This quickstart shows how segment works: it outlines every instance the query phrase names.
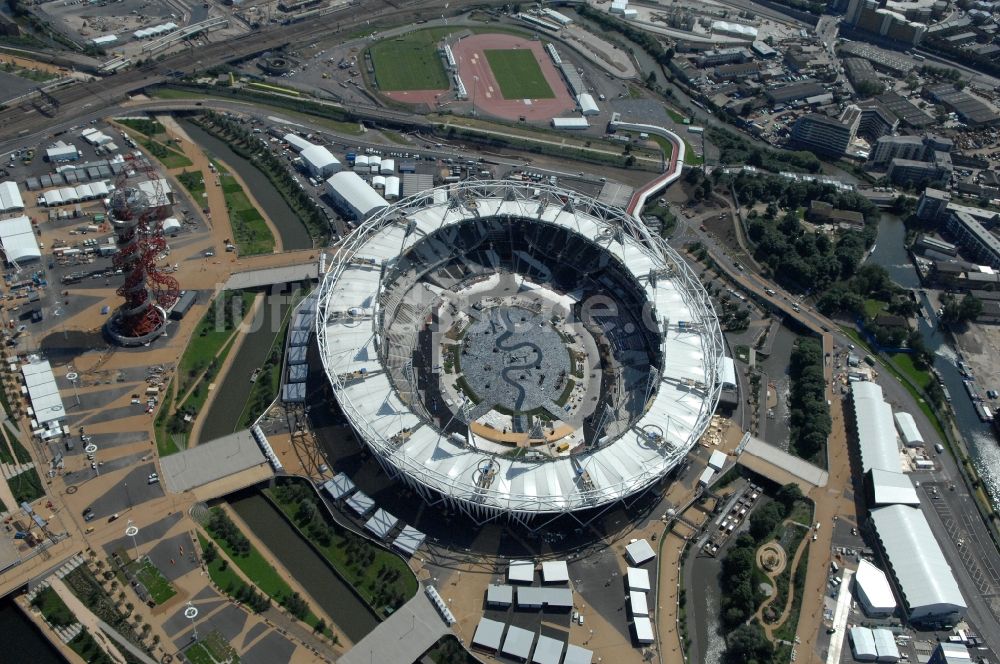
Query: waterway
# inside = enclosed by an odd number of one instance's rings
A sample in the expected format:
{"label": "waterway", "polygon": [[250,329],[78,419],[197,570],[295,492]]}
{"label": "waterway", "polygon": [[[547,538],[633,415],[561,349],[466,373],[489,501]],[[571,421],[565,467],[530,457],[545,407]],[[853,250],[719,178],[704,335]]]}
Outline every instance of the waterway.
{"label": "waterway", "polygon": [[249,380],[255,369],[263,365],[279,332],[291,301],[291,293],[268,293],[262,306],[253,320],[247,323],[248,327],[243,340],[221,384],[215,387],[220,396],[215,399],[207,413],[197,444],[201,444],[232,433],[238,428],[242,412],[254,385]]}
{"label": "waterway", "polygon": [[313,247],[312,239],[303,223],[264,174],[249,161],[238,155],[223,141],[211,135],[190,121],[180,119],[179,121],[188,135],[210,155],[221,160],[237,172],[262,208],[264,213],[272,220],[280,236],[284,250],[308,249]]}
{"label": "waterway", "polygon": [[354,593],[283,517],[271,503],[257,492],[230,500],[231,506],[290,573],[304,587],[347,637],[356,643],[376,627],[379,621],[375,615]]}
{"label": "waterway", "polygon": [[2,652],[7,655],[0,654],[0,661],[30,662],[34,664],[61,664],[64,660],[57,650],[22,612],[11,596],[0,601],[0,634],[4,634]]}
{"label": "waterway", "polygon": [[883,213],[880,223],[875,247],[868,261],[884,266],[894,281],[904,288],[916,289],[922,305],[932,319],[919,318],[918,327],[926,345],[935,355],[934,365],[952,398],[951,404],[958,427],[968,447],[971,458],[994,504],[1000,506],[1000,448],[988,425],[981,422],[965,390],[957,365],[958,357],[946,334],[940,331],[933,316],[934,309],[926,296],[919,293],[920,285],[919,276],[905,248],[905,226],[898,217]]}
{"label": "waterway", "polygon": [[[686,563],[691,566],[691,584],[685,597],[694,604],[688,612],[687,629],[693,632],[691,653],[693,661],[699,661],[705,664],[720,664],[725,650],[725,641],[720,631],[721,597],[719,583],[722,565],[720,558],[699,555],[695,552],[691,552]],[[699,592],[691,592],[696,587]]]}

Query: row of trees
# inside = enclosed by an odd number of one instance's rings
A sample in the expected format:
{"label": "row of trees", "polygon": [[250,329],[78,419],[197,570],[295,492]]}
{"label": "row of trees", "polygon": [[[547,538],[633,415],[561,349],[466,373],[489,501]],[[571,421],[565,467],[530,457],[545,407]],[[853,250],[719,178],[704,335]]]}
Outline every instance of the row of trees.
{"label": "row of trees", "polygon": [[822,162],[810,151],[797,151],[777,150],[753,143],[748,139],[733,132],[712,126],[706,128],[706,138],[720,150],[719,163],[725,165],[749,165],[775,172],[782,171],[795,171],[811,173],[819,173]]}
{"label": "row of trees", "polygon": [[234,555],[245,556],[249,554],[251,546],[249,541],[234,522],[219,508],[212,508],[207,526],[213,536],[226,542]]}
{"label": "row of trees", "polygon": [[[637,44],[661,65],[666,65],[672,60],[674,53],[673,49],[664,47],[662,43],[651,33],[639,29],[626,22],[616,19],[604,12],[582,3],[574,8],[582,16],[592,21],[608,31],[619,32],[629,40]],[[655,76],[646,82],[655,83]]]}
{"label": "row of trees", "polygon": [[797,455],[805,459],[814,459],[824,450],[832,425],[825,393],[826,384],[823,369],[823,351],[819,341],[812,338],[802,338],[797,343],[791,354],[789,371],[791,381],[789,411],[790,415],[790,446]]}

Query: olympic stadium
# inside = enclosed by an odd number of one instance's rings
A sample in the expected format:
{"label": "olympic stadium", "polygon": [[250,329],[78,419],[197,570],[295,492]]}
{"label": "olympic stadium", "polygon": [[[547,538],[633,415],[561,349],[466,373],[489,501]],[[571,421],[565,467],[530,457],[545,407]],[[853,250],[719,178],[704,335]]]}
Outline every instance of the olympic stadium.
{"label": "olympic stadium", "polygon": [[704,432],[719,399],[718,367],[723,355],[722,333],[706,292],[680,257],[632,215],[572,191],[512,181],[466,181],[405,198],[367,220],[339,246],[321,281],[316,331],[320,355],[335,398],[358,437],[390,476],[403,481],[429,503],[462,511],[480,523],[503,517],[531,526],[568,513],[583,524],[616,504],[638,497],[676,467]]}

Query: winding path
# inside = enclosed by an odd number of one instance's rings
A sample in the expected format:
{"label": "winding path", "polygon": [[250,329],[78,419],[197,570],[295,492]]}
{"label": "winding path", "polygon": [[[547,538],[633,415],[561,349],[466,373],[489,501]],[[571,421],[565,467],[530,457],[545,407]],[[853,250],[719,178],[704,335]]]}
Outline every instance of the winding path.
{"label": "winding path", "polygon": [[[788,618],[792,608],[794,598],[797,566],[810,541],[807,532],[800,543],[791,562],[786,564],[785,570],[790,564],[790,571],[786,596],[785,604],[779,617],[774,623],[768,623],[763,620],[763,613],[776,597],[774,593],[763,602],[755,613],[755,617],[762,626],[768,639],[774,641],[773,633],[785,623]],[[787,519],[784,526],[800,528],[802,525]],[[771,581],[775,583],[775,594],[777,591],[777,586],[774,575],[767,574]]]}
{"label": "winding path", "polygon": [[[511,337],[515,333],[511,330],[516,324],[510,320],[510,311],[504,311],[500,314],[506,330],[498,336],[495,342],[496,347],[508,353],[527,347],[534,351],[539,359],[542,355],[542,351],[539,345],[527,340],[516,343],[511,346],[504,345],[504,341]],[[518,393],[515,403],[517,410],[521,410],[527,395],[524,387],[509,376],[509,373],[532,367],[537,361],[532,361],[522,364],[511,364],[501,370],[501,376],[504,381],[516,389]]]}

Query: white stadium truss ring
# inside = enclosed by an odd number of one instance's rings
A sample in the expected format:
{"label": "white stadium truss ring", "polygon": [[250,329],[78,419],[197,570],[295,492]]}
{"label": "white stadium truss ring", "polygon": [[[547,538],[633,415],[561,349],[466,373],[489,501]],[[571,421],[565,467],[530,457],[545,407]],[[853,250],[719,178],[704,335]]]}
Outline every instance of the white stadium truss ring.
{"label": "white stadium truss ring", "polygon": [[[335,396],[347,420],[390,476],[404,481],[430,503],[442,502],[483,521],[501,517],[527,522],[540,515],[553,516],[609,507],[650,487],[679,464],[705,431],[718,402],[721,386],[717,375],[724,352],[721,329],[707,294],[693,272],[671,247],[631,215],[587,196],[548,185],[486,180],[465,182],[432,189],[401,200],[373,215],[341,243],[321,280],[316,331],[321,358]],[[431,234],[471,220],[530,220],[559,226],[602,247],[643,291],[653,308],[663,367],[650,372],[655,385],[636,420],[612,441],[570,456],[529,459],[485,452],[460,435],[444,433],[424,415],[423,407],[410,407],[413,394],[401,395],[383,363],[386,342],[381,324],[386,286],[383,279],[410,248]]]}

